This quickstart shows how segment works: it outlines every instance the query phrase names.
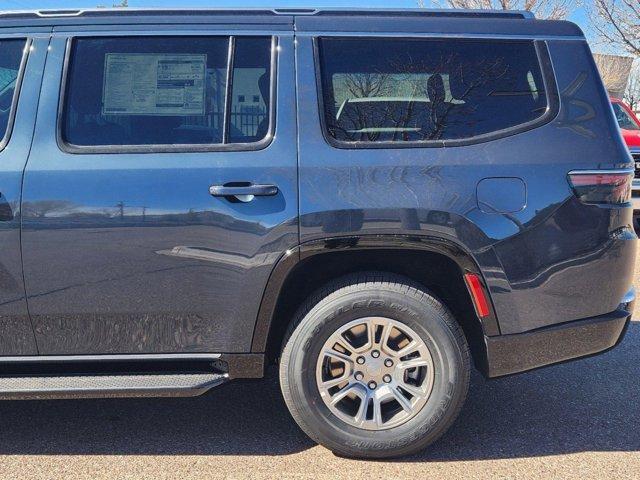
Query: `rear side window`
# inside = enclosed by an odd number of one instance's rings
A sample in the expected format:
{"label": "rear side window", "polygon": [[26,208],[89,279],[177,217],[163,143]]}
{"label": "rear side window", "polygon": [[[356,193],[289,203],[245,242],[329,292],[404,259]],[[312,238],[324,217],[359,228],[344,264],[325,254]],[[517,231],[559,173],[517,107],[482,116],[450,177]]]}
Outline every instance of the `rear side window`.
{"label": "rear side window", "polygon": [[321,86],[326,130],[330,138],[343,142],[416,142],[465,140],[502,131],[540,119],[548,111],[548,100],[535,44],[531,41],[432,39],[330,38],[322,38],[318,40]]}
{"label": "rear side window", "polygon": [[24,52],[26,41],[22,39],[0,39],[0,138],[4,144],[9,134],[9,128],[13,112],[14,100],[20,75],[20,69]]}
{"label": "rear side window", "polygon": [[[269,130],[269,92],[260,88],[262,84],[270,85],[271,38],[189,37],[124,37],[120,38],[81,38],[73,41],[68,64],[60,134],[63,143],[74,146],[142,146],[219,145],[229,143],[253,143],[265,138]],[[240,107],[232,109],[232,89],[255,101],[247,104],[250,108]]]}

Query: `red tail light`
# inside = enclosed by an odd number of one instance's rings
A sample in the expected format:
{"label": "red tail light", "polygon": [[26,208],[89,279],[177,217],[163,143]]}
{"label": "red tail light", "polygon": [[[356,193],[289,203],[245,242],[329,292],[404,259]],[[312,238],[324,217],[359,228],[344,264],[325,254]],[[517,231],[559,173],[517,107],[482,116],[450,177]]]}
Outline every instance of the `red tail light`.
{"label": "red tail light", "polygon": [[632,182],[634,170],[613,170],[573,171],[568,174],[569,182],[575,194],[582,202],[590,204],[623,204],[631,201]]}
{"label": "red tail light", "polygon": [[475,308],[479,317],[483,318],[488,316],[490,312],[488,302],[483,289],[479,276],[473,273],[466,273],[464,277],[472,297]]}

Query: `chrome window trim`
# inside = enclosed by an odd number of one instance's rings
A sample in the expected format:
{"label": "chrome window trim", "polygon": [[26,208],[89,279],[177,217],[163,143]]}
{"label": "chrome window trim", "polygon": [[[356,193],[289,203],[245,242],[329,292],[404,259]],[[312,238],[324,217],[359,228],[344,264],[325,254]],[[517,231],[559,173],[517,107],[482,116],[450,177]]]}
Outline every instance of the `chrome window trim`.
{"label": "chrome window trim", "polygon": [[[404,141],[383,141],[379,142],[349,141],[339,140],[330,135],[326,123],[325,110],[320,63],[319,40],[321,36],[313,36],[313,46],[314,64],[321,130],[325,141],[336,149],[390,149],[413,148],[446,148],[474,145],[505,138],[541,127],[552,122],[560,112],[560,103],[558,87],[550,55],[546,41],[532,40],[543,80],[547,104],[546,111],[539,117],[534,120],[492,132],[461,139],[445,140]],[[404,40],[419,39],[425,39],[412,34],[406,34],[392,37]],[[349,35],[329,35],[333,38],[353,38]],[[375,35],[364,35],[360,38],[388,38]],[[426,39],[446,38],[441,36],[431,36]],[[487,37],[491,39],[502,40],[495,37]]]}
{"label": "chrome window trim", "polygon": [[442,33],[420,32],[408,32],[404,31],[394,32],[375,32],[375,33],[364,31],[332,31],[304,31],[296,32],[296,36],[317,38],[324,37],[342,37],[349,38],[353,37],[376,38],[404,38],[427,39],[467,39],[490,40],[501,40],[538,41],[544,42],[549,41],[574,41],[583,42],[587,39],[583,36],[542,35],[530,34],[532,35],[513,34],[471,33]]}
{"label": "chrome window trim", "polygon": [[231,97],[233,90],[233,73],[235,49],[235,38],[230,35],[228,46],[228,59],[225,83],[225,96],[223,108],[223,121],[222,140],[222,144],[228,144],[230,124],[230,117],[231,107],[233,100]]}
{"label": "chrome window trim", "polygon": [[[257,142],[241,143],[195,144],[110,145],[88,146],[71,144],[63,139],[62,132],[66,100],[69,65],[73,41],[77,39],[141,37],[157,37],[194,36],[192,35],[176,35],[165,32],[145,32],[128,32],[121,35],[76,35],[67,37],[59,93],[56,126],[56,141],[61,151],[72,154],[129,154],[172,153],[223,152],[244,151],[258,151],[267,148],[272,142],[275,136],[276,109],[278,44],[278,36],[274,34],[266,35],[249,34],[248,37],[271,37],[270,78],[269,127],[266,136]],[[233,57],[228,55],[233,52],[233,43],[232,38],[245,35],[234,34],[197,35],[215,38],[229,37],[229,46],[227,62],[227,82],[230,76],[229,67],[233,65]],[[228,100],[225,98],[225,116],[223,128],[226,130],[227,117],[226,104]],[[227,84],[225,96],[229,93]],[[223,129],[223,143],[225,134]]]}
{"label": "chrome window trim", "polygon": [[3,136],[0,142],[0,152],[4,151],[10,140],[13,130],[22,85],[29,54],[32,44],[32,38],[22,37],[0,37],[0,40],[8,39],[11,40],[17,40],[24,39],[23,55],[20,62],[18,74],[16,78],[15,88],[10,109],[6,128]]}
{"label": "chrome window trim", "polygon": [[616,169],[586,170],[573,170],[567,173],[570,175],[586,175],[611,174],[615,175],[616,174],[624,175],[625,174],[630,175],[635,173],[635,170],[631,168],[624,168],[620,169]]}

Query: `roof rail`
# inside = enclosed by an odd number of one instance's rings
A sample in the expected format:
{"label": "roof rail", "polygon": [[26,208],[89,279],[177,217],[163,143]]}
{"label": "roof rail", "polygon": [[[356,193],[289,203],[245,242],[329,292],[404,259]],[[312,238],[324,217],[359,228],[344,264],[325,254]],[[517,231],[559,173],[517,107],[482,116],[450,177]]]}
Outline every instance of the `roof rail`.
{"label": "roof rail", "polygon": [[83,11],[84,10],[67,9],[65,10],[44,10],[36,11],[35,14],[40,17],[71,17],[78,16],[82,15]]}
{"label": "roof rail", "polygon": [[278,13],[273,10],[261,8],[178,8],[138,8],[124,7],[100,8],[66,9],[19,10],[12,10],[0,11],[0,18],[57,18],[80,17],[108,16],[153,15],[169,15],[173,14],[190,15],[199,15],[232,14],[236,15],[249,14],[275,15]]}
{"label": "roof rail", "polygon": [[284,15],[315,15],[321,11],[319,9],[311,8],[277,8],[272,10],[274,13]]}
{"label": "roof rail", "polygon": [[519,10],[474,9],[462,9],[452,8],[446,9],[442,8],[438,9],[420,8],[368,8],[364,9],[348,8],[328,8],[326,9],[319,9],[316,14],[321,15],[369,15],[432,16],[455,17],[483,17],[506,18],[535,19],[535,14],[529,11]]}
{"label": "roof rail", "polygon": [[455,17],[482,17],[505,18],[536,19],[532,12],[525,11],[509,10],[448,9],[394,8],[348,8],[344,7],[332,8],[301,8],[287,7],[270,9],[258,8],[150,8],[113,7],[115,8],[61,9],[29,10],[16,10],[0,11],[0,18],[56,18],[92,16],[131,15],[169,15],[173,14],[192,15],[211,15],[220,14],[249,15],[253,14],[276,15],[338,15],[342,16],[355,15],[390,16],[432,16]]}

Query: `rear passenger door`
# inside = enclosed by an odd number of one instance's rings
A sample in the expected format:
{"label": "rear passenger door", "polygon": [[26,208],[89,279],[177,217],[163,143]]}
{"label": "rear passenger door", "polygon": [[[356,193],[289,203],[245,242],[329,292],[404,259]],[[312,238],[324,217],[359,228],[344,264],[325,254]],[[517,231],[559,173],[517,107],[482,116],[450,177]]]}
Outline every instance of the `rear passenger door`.
{"label": "rear passenger door", "polygon": [[25,173],[23,201],[23,252],[27,298],[40,354],[216,352],[248,352],[262,292],[275,261],[297,241],[297,203],[293,44],[290,24],[285,17],[274,25],[154,26],[133,29],[111,26],[109,30],[57,31],[53,37],[46,68],[34,144]]}
{"label": "rear passenger door", "polygon": [[22,176],[31,143],[37,107],[37,101],[49,39],[48,30],[26,32],[21,29],[2,28],[0,32],[0,253],[0,356],[17,356],[38,354],[25,300],[20,251],[20,200]]}

